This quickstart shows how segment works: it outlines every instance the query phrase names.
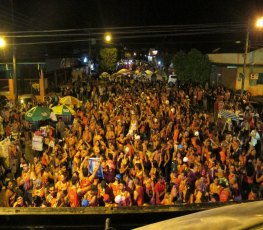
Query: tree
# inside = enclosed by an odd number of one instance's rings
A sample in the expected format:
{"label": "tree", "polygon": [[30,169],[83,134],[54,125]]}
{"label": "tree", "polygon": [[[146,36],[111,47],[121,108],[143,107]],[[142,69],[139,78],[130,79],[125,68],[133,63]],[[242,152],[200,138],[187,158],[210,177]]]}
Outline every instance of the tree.
{"label": "tree", "polygon": [[178,78],[178,79],[183,80],[196,82],[203,83],[207,81],[209,81],[211,70],[211,63],[207,55],[202,54],[201,52],[195,49],[193,49],[188,53],[187,54],[182,51],[178,52],[175,56],[173,60],[173,63],[175,67]]}
{"label": "tree", "polygon": [[116,69],[117,57],[117,49],[115,48],[104,48],[100,50],[100,67],[102,71],[114,71]]}

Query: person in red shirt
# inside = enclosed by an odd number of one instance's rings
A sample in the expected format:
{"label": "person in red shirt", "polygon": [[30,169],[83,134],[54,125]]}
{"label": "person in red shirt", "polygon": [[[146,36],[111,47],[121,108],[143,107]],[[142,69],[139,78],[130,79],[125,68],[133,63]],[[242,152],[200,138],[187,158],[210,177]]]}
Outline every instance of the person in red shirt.
{"label": "person in red shirt", "polygon": [[221,186],[219,190],[219,201],[222,202],[226,202],[230,201],[231,197],[231,192],[229,188],[229,186],[227,182],[228,181],[222,181],[220,184]]}
{"label": "person in red shirt", "polygon": [[160,205],[163,198],[164,198],[165,190],[165,180],[163,176],[159,176],[158,180],[155,185],[154,188],[155,197],[156,205]]}
{"label": "person in red shirt", "polygon": [[70,207],[80,207],[80,200],[79,196],[80,197],[78,193],[81,191],[78,187],[78,178],[75,176],[74,175],[71,179],[71,185],[72,186],[68,187],[68,195],[70,203]]}

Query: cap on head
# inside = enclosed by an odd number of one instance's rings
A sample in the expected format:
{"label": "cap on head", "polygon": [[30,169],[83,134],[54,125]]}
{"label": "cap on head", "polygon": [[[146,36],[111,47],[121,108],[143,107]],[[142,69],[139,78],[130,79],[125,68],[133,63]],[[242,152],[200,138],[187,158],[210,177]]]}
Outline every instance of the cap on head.
{"label": "cap on head", "polygon": [[115,179],[119,180],[123,179],[122,178],[121,174],[116,174]]}

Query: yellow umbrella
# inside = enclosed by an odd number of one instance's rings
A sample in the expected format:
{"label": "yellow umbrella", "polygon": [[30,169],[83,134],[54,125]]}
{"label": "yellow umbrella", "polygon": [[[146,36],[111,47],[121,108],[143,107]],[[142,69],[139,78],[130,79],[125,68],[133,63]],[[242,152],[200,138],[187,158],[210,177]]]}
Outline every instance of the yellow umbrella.
{"label": "yellow umbrella", "polygon": [[153,72],[149,70],[145,70],[145,73],[149,76],[150,76],[154,73]]}
{"label": "yellow umbrella", "polygon": [[121,74],[128,74],[130,71],[127,69],[124,68],[120,70],[116,73]]}
{"label": "yellow umbrella", "polygon": [[136,75],[139,75],[140,73],[139,69],[138,71],[137,69],[135,72]]}
{"label": "yellow umbrella", "polygon": [[81,102],[76,98],[72,96],[66,96],[62,98],[61,98],[59,102],[64,105],[79,105]]}
{"label": "yellow umbrella", "polygon": [[57,115],[65,115],[63,116],[74,115],[76,113],[73,109],[66,105],[59,105],[52,107],[53,112]]}

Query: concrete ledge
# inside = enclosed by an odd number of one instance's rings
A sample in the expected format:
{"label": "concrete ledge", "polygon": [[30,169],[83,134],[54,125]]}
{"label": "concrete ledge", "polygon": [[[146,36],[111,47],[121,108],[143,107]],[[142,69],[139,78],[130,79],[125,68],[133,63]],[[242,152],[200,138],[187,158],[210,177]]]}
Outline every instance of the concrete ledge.
{"label": "concrete ledge", "polygon": [[25,208],[0,208],[0,229],[58,229],[105,229],[105,221],[110,219],[110,227],[117,229],[131,229],[164,220],[215,208],[236,203],[217,203],[199,204],[187,205],[183,204],[170,206],[156,206],[134,207],[117,207],[111,208],[99,207],[65,208],[31,208],[33,207]]}
{"label": "concrete ledge", "polygon": [[0,215],[29,215],[65,215],[88,214],[93,214],[97,215],[104,214],[116,214],[143,213],[141,214],[150,213],[175,212],[189,212],[193,211],[195,212],[223,206],[232,204],[236,204],[233,202],[229,202],[227,203],[218,203],[196,204],[187,205],[185,204],[181,204],[169,206],[144,206],[140,207],[136,206],[130,207],[112,207],[108,208],[102,207],[87,207],[71,208],[67,207],[55,208],[51,208],[47,207],[43,208],[26,207],[20,208],[10,208],[0,207]]}

